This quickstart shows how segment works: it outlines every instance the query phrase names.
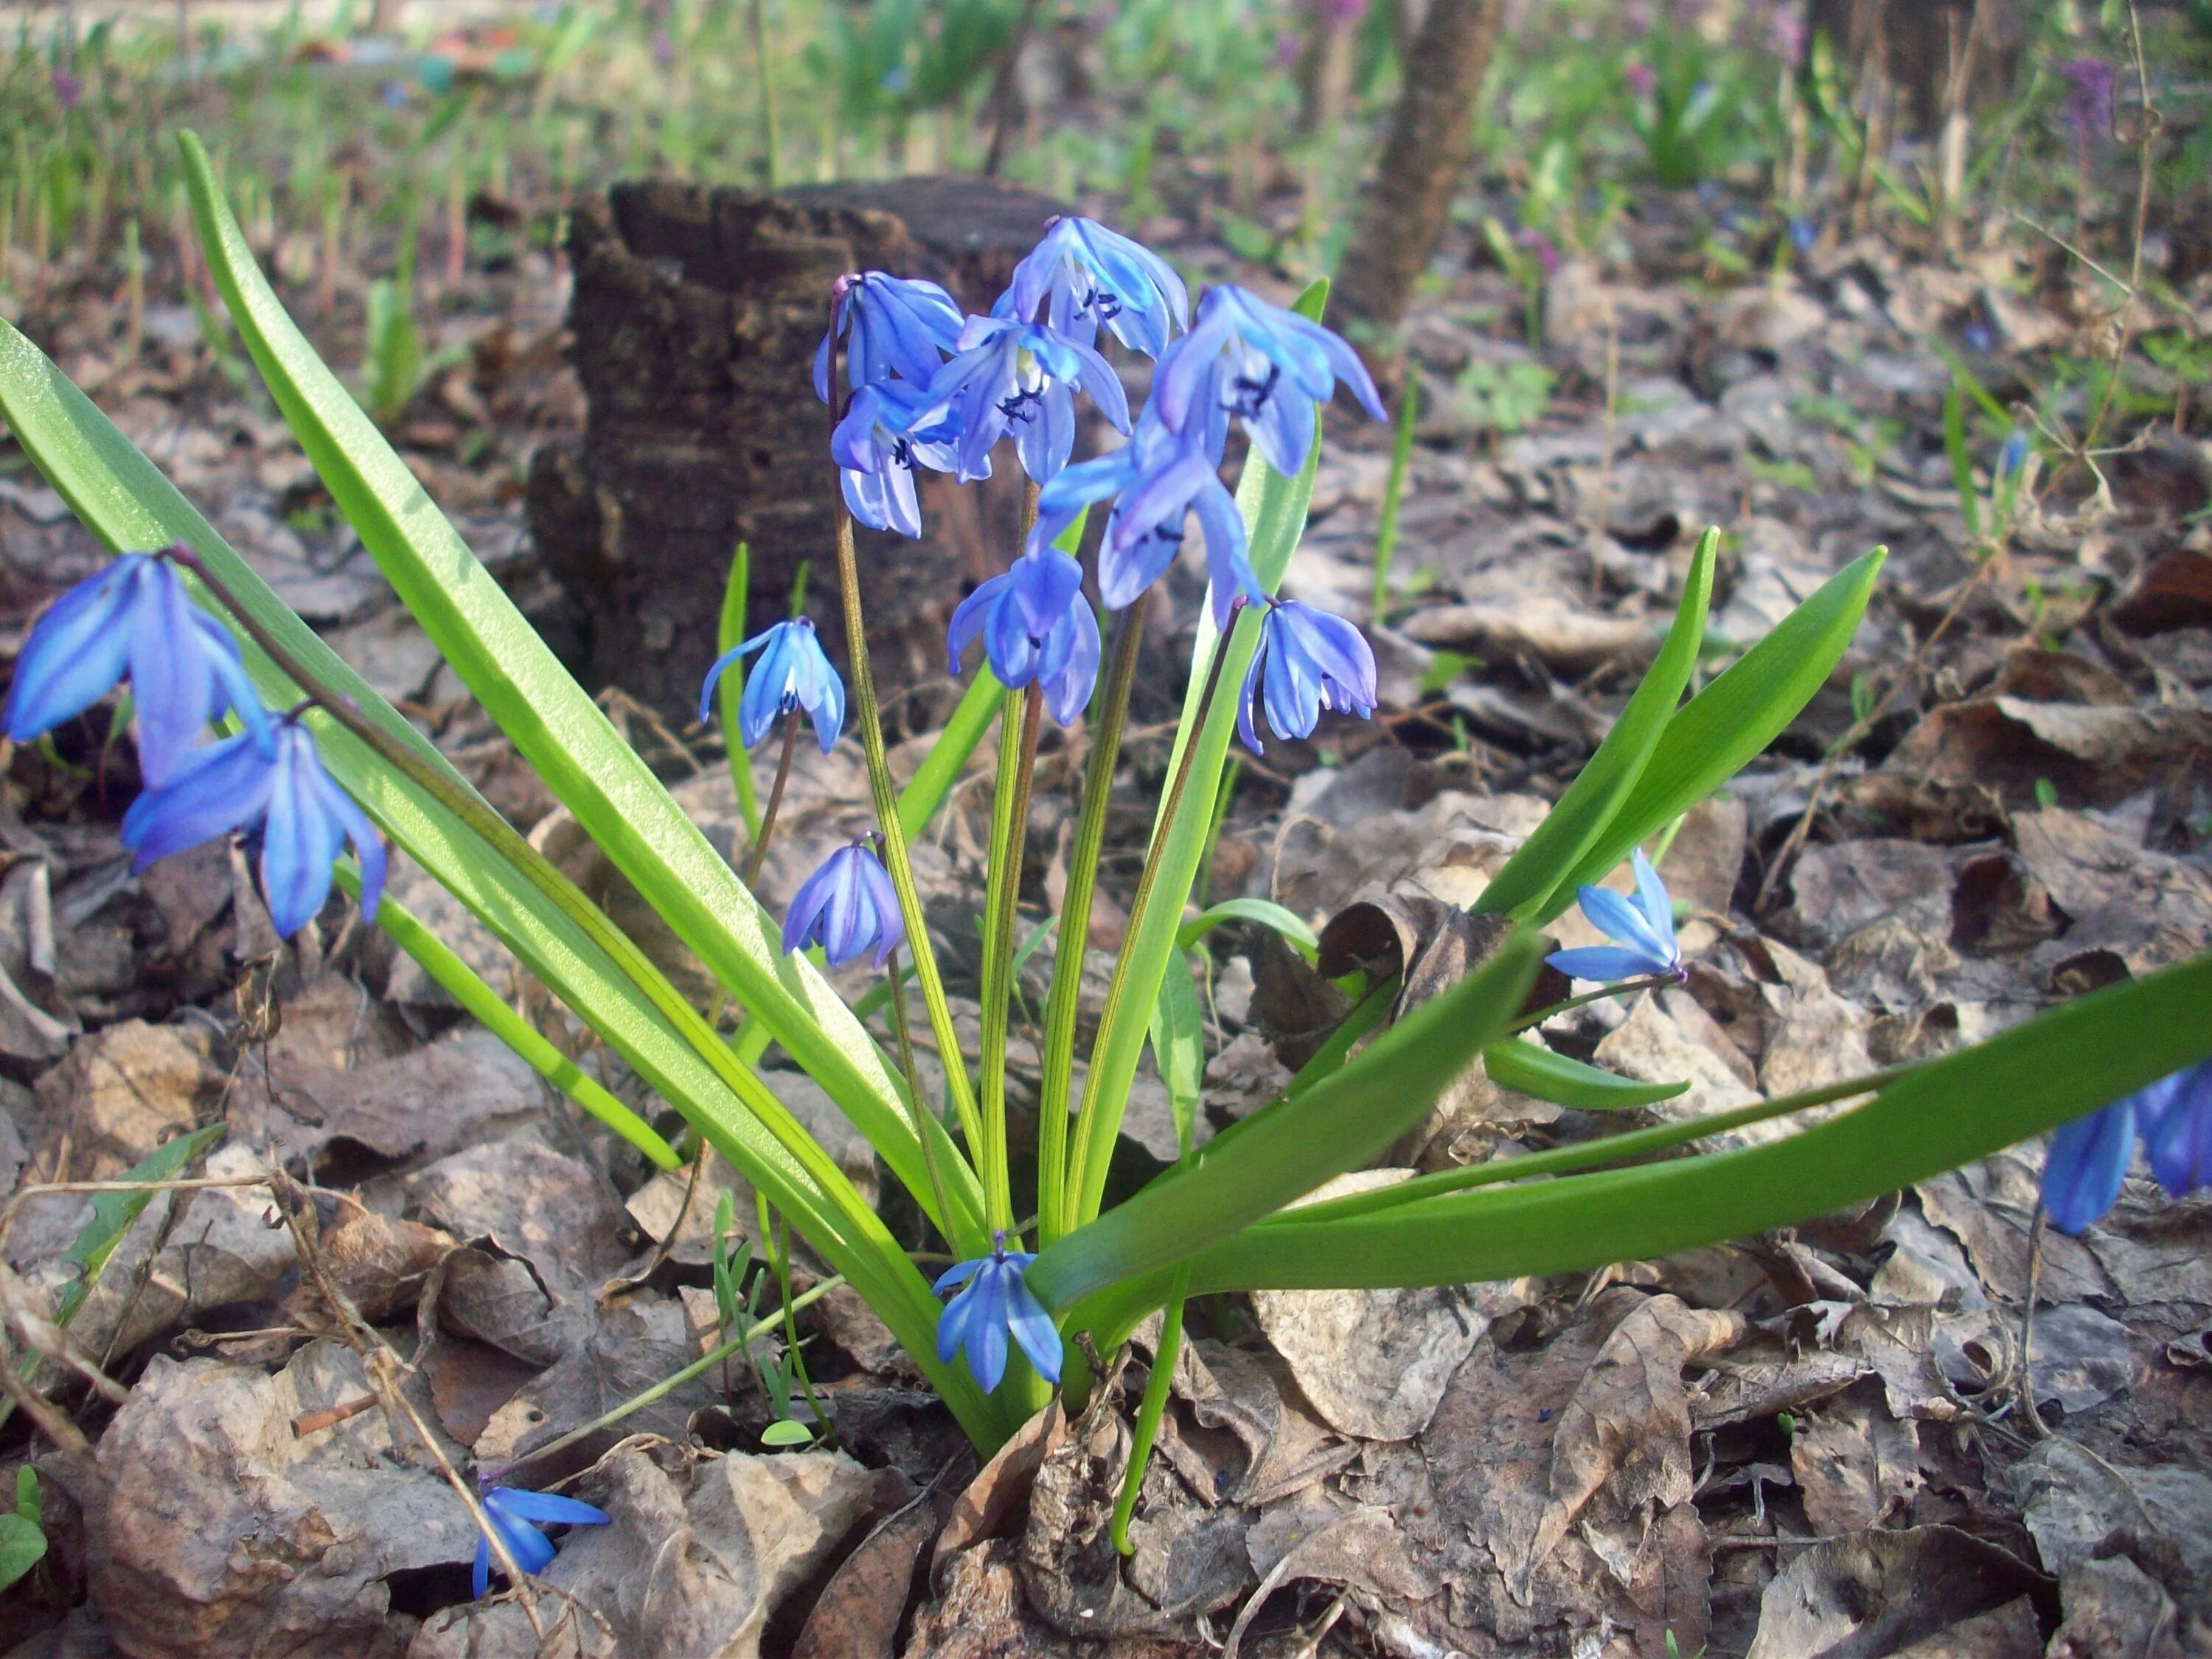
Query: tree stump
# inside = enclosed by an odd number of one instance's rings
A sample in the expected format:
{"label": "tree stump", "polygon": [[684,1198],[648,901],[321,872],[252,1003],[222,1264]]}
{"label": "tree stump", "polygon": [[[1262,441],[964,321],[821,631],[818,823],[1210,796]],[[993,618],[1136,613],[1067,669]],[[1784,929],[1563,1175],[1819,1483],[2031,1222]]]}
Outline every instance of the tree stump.
{"label": "tree stump", "polygon": [[[738,541],[750,545],[750,627],[785,617],[801,563],[810,566],[806,605],[833,647],[842,634],[836,589],[829,412],[811,391],[811,362],[826,325],[830,285],[845,270],[876,269],[942,282],[969,312],[985,312],[1058,207],[1043,197],[976,179],[921,179],[796,188],[772,195],[661,181],[625,183],[576,211],[571,227],[573,357],[588,404],[581,447],[542,449],[533,459],[528,489],[528,521],[547,568],[578,604],[588,625],[589,678],[622,690],[680,726],[695,714],[699,684],[712,659],[731,557]],[[859,530],[859,563],[876,678],[890,692],[942,673],[945,618],[966,587],[1001,568],[1018,550],[1019,471],[1009,452],[986,485],[959,489],[939,474],[923,474],[924,540]]]}

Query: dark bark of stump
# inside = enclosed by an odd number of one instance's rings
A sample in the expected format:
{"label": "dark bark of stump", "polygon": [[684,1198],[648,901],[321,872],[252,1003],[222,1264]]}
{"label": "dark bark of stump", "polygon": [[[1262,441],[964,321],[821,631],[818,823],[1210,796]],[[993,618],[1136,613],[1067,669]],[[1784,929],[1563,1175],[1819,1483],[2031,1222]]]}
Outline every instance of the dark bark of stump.
{"label": "dark bark of stump", "polygon": [[1402,321],[1419,276],[1437,250],[1472,149],[1474,113],[1501,22],[1503,0],[1432,0],[1405,65],[1403,87],[1358,234],[1347,250],[1339,280],[1337,301],[1345,314],[1385,335]]}
{"label": "dark bark of stump", "polygon": [[[1957,53],[1962,50],[1977,8],[1977,0],[1811,0],[1811,33],[1826,34],[1847,76],[1879,54],[1887,77],[1902,94],[1901,117],[1911,130],[1932,134],[1948,113],[1949,87]],[[1982,14],[1963,92],[1963,106],[1971,111],[2010,96],[2028,32],[2021,0],[1978,0]]]}
{"label": "dark bark of stump", "polygon": [[[800,562],[811,562],[806,605],[836,653],[842,633],[835,588],[830,413],[811,391],[811,369],[835,278],[848,270],[878,269],[941,281],[970,312],[986,311],[1056,205],[1028,192],[969,179],[915,179],[793,189],[772,196],[659,181],[628,183],[576,212],[571,228],[573,356],[588,403],[580,449],[544,448],[533,459],[528,493],[529,524],[546,565],[586,617],[592,681],[620,688],[681,726],[696,714],[698,685],[713,658],[725,583],[737,542],[751,547],[750,627],[783,617]],[[988,483],[960,490],[936,474],[923,474],[924,540],[859,532],[859,560],[877,680],[889,692],[943,672],[943,621],[963,587],[1001,568],[1017,549],[1019,472],[1008,451]]]}

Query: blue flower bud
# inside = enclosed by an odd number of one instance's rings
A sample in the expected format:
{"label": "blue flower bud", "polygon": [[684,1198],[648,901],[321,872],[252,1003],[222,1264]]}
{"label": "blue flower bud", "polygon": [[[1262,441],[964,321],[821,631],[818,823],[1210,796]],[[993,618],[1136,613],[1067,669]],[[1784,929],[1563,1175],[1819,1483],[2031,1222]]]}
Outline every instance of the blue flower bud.
{"label": "blue flower bud", "polygon": [[962,313],[950,295],[939,285],[924,280],[894,277],[882,271],[870,271],[839,279],[833,319],[817,349],[813,367],[814,386],[821,401],[830,402],[829,372],[831,353],[839,336],[847,337],[846,363],[848,385],[854,389],[897,375],[916,385],[927,385],[961,333]]}
{"label": "blue flower bud", "polygon": [[881,968],[906,936],[896,891],[868,838],[863,838],[833,854],[800,887],[785,921],[781,942],[787,955],[820,944],[830,967],[841,967],[873,945],[875,967]]}

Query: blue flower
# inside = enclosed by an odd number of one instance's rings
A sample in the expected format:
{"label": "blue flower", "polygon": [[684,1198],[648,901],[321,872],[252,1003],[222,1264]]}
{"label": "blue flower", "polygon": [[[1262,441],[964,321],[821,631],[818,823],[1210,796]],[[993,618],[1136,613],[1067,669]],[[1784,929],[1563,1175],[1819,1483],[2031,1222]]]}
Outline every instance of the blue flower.
{"label": "blue flower", "polygon": [[913,471],[919,465],[949,473],[959,465],[952,443],[958,434],[948,415],[927,428],[916,429],[915,419],[928,405],[926,390],[895,378],[873,383],[855,392],[831,439],[831,453],[840,467],[843,495],[854,520],[872,527],[919,538],[922,525]]}
{"label": "blue flower", "polygon": [[1065,727],[1088,706],[1101,657],[1101,639],[1095,616],[1081,591],[1082,569],[1075,559],[1054,548],[1018,556],[1008,571],[983,583],[955,610],[947,632],[951,672],[958,675],[965,650],[981,635],[994,672],[1008,689],[1040,682],[1052,717]]}
{"label": "blue flower", "polygon": [[2000,480],[2010,477],[2024,466],[2029,453],[2028,439],[2024,432],[2015,428],[2008,437],[2000,453],[1997,464],[1997,476]]}
{"label": "blue flower", "polygon": [[1036,1258],[1035,1254],[1006,1250],[1005,1232],[994,1234],[993,1255],[959,1262],[936,1280],[936,1291],[965,1286],[939,1314],[937,1348],[939,1363],[950,1364],[955,1354],[963,1352],[972,1376],[986,1392],[995,1389],[1004,1375],[1010,1331],[1041,1376],[1056,1384],[1060,1376],[1062,1342],[1051,1316],[1024,1283],[1024,1273]]}
{"label": "blue flower", "polygon": [[961,333],[963,316],[943,287],[926,280],[902,278],[875,270],[839,278],[832,323],[818,347],[812,368],[817,397],[830,403],[830,363],[835,343],[841,334],[848,336],[846,361],[848,385],[856,389],[896,374],[919,386],[927,384]]}
{"label": "blue flower", "polygon": [[1799,254],[1809,254],[1818,242],[1819,227],[1814,221],[1801,216],[1791,218],[1789,224],[1789,234],[1791,244]]}
{"label": "blue flower", "polygon": [[1188,327],[1188,295],[1181,277],[1157,254],[1091,219],[1070,216],[1052,219],[1041,242],[1015,269],[1010,287],[994,310],[994,315],[1046,322],[1054,332],[1087,345],[1093,344],[1102,320],[1123,345],[1157,358],[1175,329]]}
{"label": "blue flower", "polygon": [[362,871],[361,911],[364,919],[374,918],[385,878],[386,854],[372,822],[324,769],[314,739],[295,714],[276,724],[265,745],[248,733],[191,750],[164,786],[140,795],[124,817],[120,839],[135,854],[134,871],[234,830],[260,829],[260,878],[270,915],[280,935],[289,938],[315,917],[329,894],[333,861],[350,842]]}
{"label": "blue flower", "polygon": [[1547,957],[1548,963],[1573,980],[1604,983],[1644,976],[1686,978],[1674,921],[1672,902],[1665,885],[1640,848],[1632,854],[1637,891],[1633,899],[1592,884],[1578,889],[1578,905],[1586,919],[1619,945],[1564,950]]}
{"label": "blue flower", "polygon": [[137,715],[141,773],[149,786],[159,787],[173,775],[209,721],[234,708],[259,746],[268,745],[268,723],[233,638],[213,617],[191,603],[173,564],[159,554],[123,554],[64,593],[37,620],[19,656],[4,714],[8,736],[19,743],[42,735],[99,702],[128,673]]}
{"label": "blue flower", "polygon": [[916,417],[917,424],[933,428],[949,418],[957,422],[959,479],[965,482],[989,476],[988,451],[1011,428],[1022,464],[1031,480],[1046,483],[1066,464],[1075,436],[1074,391],[1085,391],[1119,432],[1130,430],[1126,394],[1112,369],[1091,346],[1058,335],[1043,325],[1005,318],[969,318],[960,337],[956,355],[939,369],[928,386],[932,404]]}
{"label": "blue flower", "polygon": [[872,945],[876,949],[872,964],[880,969],[906,936],[896,891],[868,838],[864,837],[833,854],[800,887],[785,921],[781,943],[787,955],[818,943],[831,967],[841,967]]}
{"label": "blue flower", "polygon": [[1269,600],[1256,649],[1246,672],[1239,696],[1239,731],[1255,753],[1264,753],[1251,720],[1255,703],[1263,700],[1268,724],[1279,737],[1303,738],[1311,734],[1324,708],[1368,716],[1376,704],[1376,667],[1371,649],[1356,627],[1342,619],[1297,602]]}
{"label": "blue flower", "polygon": [[[1285,476],[1294,476],[1303,468],[1314,436],[1315,404],[1328,401],[1340,379],[1374,419],[1386,416],[1373,381],[1352,349],[1335,333],[1292,312],[1269,304],[1243,289],[1227,284],[1208,291],[1182,348],[1159,367],[1153,393],[1170,427],[1185,430],[1194,403],[1217,387],[1270,465]],[[1225,362],[1229,374],[1224,384],[1211,373],[1218,358]]]}
{"label": "blue flower", "polygon": [[735,660],[759,650],[762,659],[747,677],[740,704],[740,736],[746,749],[757,745],[779,716],[803,708],[810,715],[823,753],[830,752],[842,730],[845,710],[844,684],[822,648],[812,621],[804,617],[775,624],[716,659],[702,684],[698,717],[703,722],[710,718],[714,690],[721,676]]}
{"label": "blue flower", "polygon": [[2041,1200],[2052,1225],[2067,1233],[2078,1235],[2108,1211],[2119,1194],[2124,1174],[2133,1154],[2136,1125],[2136,1097],[2130,1097],[2059,1127],[2048,1150],[2041,1188]]}
{"label": "blue flower", "polygon": [[[539,1528],[549,1525],[606,1525],[611,1519],[607,1513],[590,1504],[561,1496],[494,1486],[483,1492],[480,1502],[485,1516],[518,1566],[530,1575],[540,1574],[555,1559],[556,1548]],[[488,1591],[492,1558],[489,1537],[480,1537],[474,1561],[472,1581],[473,1596],[481,1599]]]}

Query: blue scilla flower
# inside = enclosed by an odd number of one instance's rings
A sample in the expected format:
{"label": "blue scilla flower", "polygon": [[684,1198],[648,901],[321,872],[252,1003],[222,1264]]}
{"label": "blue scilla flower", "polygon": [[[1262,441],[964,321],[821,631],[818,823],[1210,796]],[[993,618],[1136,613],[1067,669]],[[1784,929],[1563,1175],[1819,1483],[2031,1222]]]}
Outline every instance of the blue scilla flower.
{"label": "blue scilla flower", "polygon": [[814,386],[821,401],[830,402],[830,363],[836,339],[847,336],[846,362],[848,385],[854,389],[896,375],[918,385],[926,385],[961,334],[963,315],[949,294],[939,284],[924,280],[894,277],[878,270],[841,277],[836,287],[833,321],[818,347],[813,367]]}
{"label": "blue scilla flower", "polygon": [[939,1315],[937,1348],[939,1363],[950,1364],[956,1353],[962,1353],[973,1376],[986,1392],[995,1389],[1004,1375],[1010,1331],[1041,1376],[1055,1384],[1060,1377],[1062,1343],[1052,1317],[1026,1285],[1023,1274],[1036,1258],[1034,1254],[1006,1250],[1005,1232],[994,1233],[993,1255],[958,1262],[935,1282],[937,1292],[964,1285]]}
{"label": "blue scilla flower", "polygon": [[702,723],[710,718],[714,690],[720,677],[738,659],[757,651],[762,656],[747,677],[740,704],[740,736],[746,749],[757,745],[780,716],[802,708],[809,714],[823,753],[830,753],[842,731],[845,711],[845,688],[823,649],[812,620],[803,617],[774,625],[716,659],[702,684],[698,717]]}
{"label": "blue scilla flower", "polygon": [[[1340,379],[1373,419],[1386,418],[1374,381],[1351,347],[1337,334],[1291,311],[1269,304],[1240,287],[1225,285],[1211,289],[1200,303],[1191,331],[1156,376],[1154,395],[1170,427],[1179,431],[1188,427],[1193,406],[1204,393],[1222,394],[1270,465],[1288,477],[1301,471],[1312,442],[1316,404],[1328,402]],[[1216,358],[1224,360],[1229,374],[1224,381],[1212,374]]]}
{"label": "blue scilla flower", "polygon": [[1632,854],[1637,890],[1632,899],[1595,884],[1578,889],[1578,906],[1587,921],[1618,944],[1559,951],[1547,957],[1548,963],[1573,980],[1607,983],[1643,976],[1686,978],[1675,933],[1671,899],[1665,884],[1639,848]]}
{"label": "blue scilla flower", "polygon": [[2026,464],[2029,453],[2029,441],[2025,432],[2015,428],[2008,437],[2000,453],[1997,464],[1997,477],[2001,481],[2019,472]]}
{"label": "blue scilla flower", "polygon": [[137,722],[141,773],[149,786],[158,787],[172,777],[209,721],[234,708],[258,746],[269,744],[267,720],[232,637],[213,617],[190,602],[175,567],[160,554],[123,554],[64,593],[38,618],[19,656],[5,710],[6,733],[15,742],[33,739],[91,707],[129,674]]}
{"label": "blue scilla flower", "polygon": [[1085,391],[1118,432],[1130,431],[1126,395],[1110,365],[1091,345],[1059,335],[1045,325],[1008,319],[976,317],[968,319],[955,354],[929,384],[932,405],[916,417],[918,425],[933,428],[949,420],[957,424],[957,475],[963,483],[989,476],[988,453],[1001,436],[1012,430],[1024,470],[1037,483],[1048,482],[1067,463],[1075,435],[1074,392]]}
{"label": "blue scilla flower", "polygon": [[2138,1097],[2138,1111],[2152,1171],[2169,1195],[2177,1199],[2212,1184],[2212,1061],[2203,1062],[2168,1077]]}
{"label": "blue scilla flower", "polygon": [[1069,216],[1049,220],[1044,238],[1015,269],[1010,287],[994,310],[994,315],[1046,322],[1056,334],[1092,345],[1102,321],[1123,345],[1157,358],[1176,330],[1188,327],[1188,294],[1181,278],[1158,254],[1091,219]]}
{"label": "blue scilla flower", "polygon": [[854,393],[831,438],[831,452],[840,467],[843,495],[854,520],[872,528],[920,538],[921,521],[914,473],[919,465],[949,473],[959,465],[951,441],[959,435],[948,414],[929,428],[916,428],[916,419],[929,405],[926,389],[894,378],[870,384]]}
{"label": "blue scilla flower", "polygon": [[2179,1198],[2212,1183],[2212,1060],[2172,1074],[2126,1097],[2062,1127],[2055,1133],[2046,1156],[2040,1196],[2052,1225],[2076,1235],[2104,1215],[2117,1200],[2139,1134],[2156,1177],[2170,1196]]}
{"label": "blue scilla flower", "polygon": [[361,910],[364,919],[374,919],[385,877],[386,853],[372,822],[324,769],[313,734],[297,718],[306,705],[272,726],[266,744],[247,733],[191,750],[163,786],[140,795],[124,817],[120,839],[135,854],[134,871],[234,830],[259,829],[261,886],[279,935],[289,938],[314,918],[329,896],[334,860],[350,842],[362,871]]}
{"label": "blue scilla flower", "polygon": [[1268,600],[1257,647],[1245,674],[1239,698],[1239,731],[1255,753],[1264,753],[1251,720],[1255,702],[1263,702],[1269,726],[1281,737],[1303,738],[1311,734],[1324,708],[1369,716],[1377,702],[1375,661],[1370,647],[1357,628],[1346,621],[1297,601]]}
{"label": "blue scilla flower", "polygon": [[1081,714],[1090,700],[1101,657],[1101,638],[1095,616],[1081,591],[1082,568],[1075,559],[1057,549],[1048,548],[1018,556],[1008,571],[983,583],[955,610],[947,633],[952,673],[958,674],[966,648],[981,635],[994,675],[1009,689],[1039,682],[1053,719],[1065,727]]}
{"label": "blue scilla flower", "polygon": [[[494,1486],[483,1492],[480,1501],[485,1516],[518,1566],[532,1576],[542,1572],[556,1558],[556,1547],[540,1528],[549,1525],[606,1525],[611,1519],[607,1513],[590,1504],[565,1497]],[[472,1581],[473,1596],[481,1599],[488,1591],[492,1559],[489,1538],[480,1537],[474,1561]]]}
{"label": "blue scilla flower", "polygon": [[787,917],[781,942],[787,955],[820,944],[830,967],[841,967],[873,945],[875,966],[881,969],[906,935],[896,890],[869,838],[864,837],[836,852],[800,886]]}

